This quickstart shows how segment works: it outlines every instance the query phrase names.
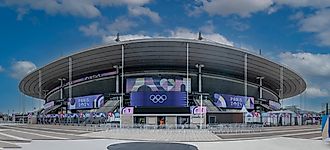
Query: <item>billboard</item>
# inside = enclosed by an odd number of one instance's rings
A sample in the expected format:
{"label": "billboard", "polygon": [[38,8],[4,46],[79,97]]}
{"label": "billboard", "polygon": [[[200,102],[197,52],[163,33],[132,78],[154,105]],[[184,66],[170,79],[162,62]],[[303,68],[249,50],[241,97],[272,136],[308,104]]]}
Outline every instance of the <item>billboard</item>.
{"label": "billboard", "polygon": [[243,105],[247,108],[245,109],[254,109],[254,97],[237,96],[235,95],[219,94],[215,93],[214,96],[214,100],[213,102],[217,107],[224,108],[240,109],[244,106]]}
{"label": "billboard", "polygon": [[160,107],[158,106],[165,107],[186,107],[186,104],[187,96],[185,92],[169,91],[158,91],[154,92],[131,92],[130,96],[131,102],[131,106],[140,106],[153,107],[153,106]]}
{"label": "billboard", "polygon": [[[168,77],[170,78],[162,77],[144,77],[140,78],[128,78],[126,81],[126,91],[127,93],[132,92],[141,92],[160,91],[169,91],[186,92],[187,80],[187,78],[179,77]],[[191,80],[189,77],[188,82],[188,92],[192,91],[191,90]]]}
{"label": "billboard", "polygon": [[68,101],[68,108],[69,110],[80,109],[93,109],[102,107],[104,103],[104,96],[101,94],[97,95],[93,95],[80,97],[69,98]]}
{"label": "billboard", "polygon": [[279,110],[281,108],[281,104],[277,102],[273,101],[270,100],[269,103],[269,107],[274,110]]}

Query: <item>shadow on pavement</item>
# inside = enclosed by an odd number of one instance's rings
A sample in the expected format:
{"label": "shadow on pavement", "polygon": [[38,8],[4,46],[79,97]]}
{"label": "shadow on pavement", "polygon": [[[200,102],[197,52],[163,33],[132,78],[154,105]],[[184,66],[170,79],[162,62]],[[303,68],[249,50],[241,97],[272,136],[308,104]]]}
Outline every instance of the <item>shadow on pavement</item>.
{"label": "shadow on pavement", "polygon": [[153,142],[132,142],[130,143],[122,143],[109,145],[107,148],[109,150],[139,150],[137,149],[144,150],[197,150],[199,149],[195,146],[187,144],[175,143],[171,143]]}

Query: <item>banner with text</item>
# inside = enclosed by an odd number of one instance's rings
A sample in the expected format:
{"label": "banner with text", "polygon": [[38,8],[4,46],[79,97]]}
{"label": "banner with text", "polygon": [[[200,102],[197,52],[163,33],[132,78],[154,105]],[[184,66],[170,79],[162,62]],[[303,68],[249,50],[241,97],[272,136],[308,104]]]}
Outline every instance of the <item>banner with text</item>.
{"label": "banner with text", "polygon": [[254,97],[249,97],[233,95],[223,94],[219,94],[215,93],[214,96],[214,102],[213,102],[217,107],[224,108],[240,109],[244,106],[243,105],[247,108],[245,109],[254,109]]}

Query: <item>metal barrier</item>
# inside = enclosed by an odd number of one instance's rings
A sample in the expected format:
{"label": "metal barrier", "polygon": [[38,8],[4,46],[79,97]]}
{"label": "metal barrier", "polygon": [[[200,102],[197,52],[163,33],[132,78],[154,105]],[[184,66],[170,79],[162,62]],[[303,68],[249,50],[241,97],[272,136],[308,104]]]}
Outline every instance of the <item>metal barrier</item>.
{"label": "metal barrier", "polygon": [[240,123],[242,124],[225,124],[209,125],[208,129],[212,132],[216,134],[224,134],[241,133],[247,133],[258,132],[262,132],[264,127],[263,125],[259,124],[246,124]]}
{"label": "metal barrier", "polygon": [[207,130],[210,132],[217,134],[233,134],[259,132],[263,130],[264,126],[261,124],[251,124],[241,123],[219,124],[212,124],[204,125],[200,126],[200,124],[169,124],[159,125],[137,124],[124,124],[120,127],[119,123],[109,123],[106,117],[95,117],[73,118],[46,118],[38,118],[38,123],[41,124],[59,125],[70,126],[85,126],[87,131],[104,131],[118,129],[129,129],[152,130],[160,130],[164,129],[169,130],[174,129],[172,130],[192,129]]}
{"label": "metal barrier", "polygon": [[135,124],[127,125],[123,124],[121,128],[119,124],[102,124],[98,125],[87,125],[89,126],[88,130],[91,131],[97,131],[118,130],[133,130],[131,129],[140,130],[166,130],[170,132],[171,131],[177,130],[194,131],[201,131],[205,132],[206,131],[211,132],[215,134],[232,134],[247,133],[262,132],[264,128],[263,125],[257,124],[224,124],[210,125],[206,125],[201,127],[198,125],[191,124],[185,125],[153,125],[139,124]]}

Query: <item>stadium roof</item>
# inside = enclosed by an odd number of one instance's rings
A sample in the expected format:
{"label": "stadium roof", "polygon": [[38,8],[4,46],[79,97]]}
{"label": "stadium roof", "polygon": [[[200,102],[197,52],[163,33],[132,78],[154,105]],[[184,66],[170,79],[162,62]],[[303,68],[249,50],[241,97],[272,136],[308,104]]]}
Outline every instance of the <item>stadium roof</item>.
{"label": "stadium roof", "polygon": [[187,46],[189,42],[189,65],[191,70],[195,70],[195,63],[204,64],[203,72],[215,74],[220,74],[239,79],[244,79],[244,58],[246,53],[248,56],[247,62],[248,70],[248,82],[259,84],[259,82],[256,78],[260,76],[264,77],[263,86],[271,90],[275,93],[279,93],[280,85],[280,68],[283,67],[283,98],[291,97],[299,94],[306,89],[306,83],[302,77],[290,69],[284,66],[269,60],[259,55],[257,55],[245,50],[217,43],[204,41],[172,38],[152,38],[148,39],[143,39],[118,42],[85,50],[66,57],[61,58],[43,67],[36,70],[25,77],[20,83],[19,87],[22,92],[27,95],[38,98],[39,96],[39,71],[41,71],[41,90],[51,90],[59,86],[58,78],[64,78],[68,79],[69,73],[69,57],[72,57],[72,69],[73,79],[84,74],[88,74],[106,70],[112,70],[113,66],[121,64],[122,45],[124,45],[125,61],[125,68],[152,68],[156,66],[161,67],[163,66],[177,68],[186,68]]}

